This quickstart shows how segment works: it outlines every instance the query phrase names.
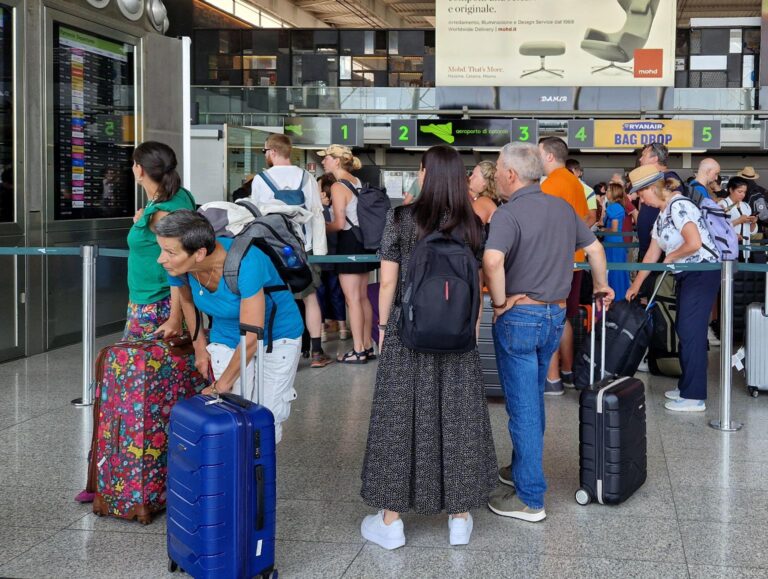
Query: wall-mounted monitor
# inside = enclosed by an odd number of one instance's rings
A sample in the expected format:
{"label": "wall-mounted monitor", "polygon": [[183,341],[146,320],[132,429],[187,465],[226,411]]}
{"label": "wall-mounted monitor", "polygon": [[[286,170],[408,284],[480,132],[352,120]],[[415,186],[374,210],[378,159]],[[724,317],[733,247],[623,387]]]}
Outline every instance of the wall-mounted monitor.
{"label": "wall-mounted monitor", "polygon": [[54,211],[55,220],[67,220],[128,217],[133,215],[135,208],[135,187],[131,170],[131,157],[135,144],[135,46],[65,24],[53,23],[53,53]]}

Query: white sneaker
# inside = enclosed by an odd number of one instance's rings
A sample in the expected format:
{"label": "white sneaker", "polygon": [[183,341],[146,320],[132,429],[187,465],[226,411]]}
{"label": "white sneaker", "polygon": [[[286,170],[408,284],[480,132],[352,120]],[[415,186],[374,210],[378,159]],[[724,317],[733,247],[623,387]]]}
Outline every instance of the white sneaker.
{"label": "white sneaker", "polygon": [[649,373],[650,371],[648,360],[647,358],[643,358],[639,365],[638,366],[637,371],[640,372]]}
{"label": "white sneaker", "polygon": [[703,412],[707,409],[704,400],[696,400],[680,398],[679,400],[670,401],[665,404],[665,408],[672,411],[681,412]]}
{"label": "white sneaker", "polygon": [[473,519],[471,514],[468,514],[466,519],[458,517],[450,516],[448,521],[449,531],[449,539],[450,545],[464,545],[468,544],[473,528]]}
{"label": "white sneaker", "polygon": [[679,389],[676,389],[665,392],[665,398],[675,401],[680,399],[680,391]]}
{"label": "white sneaker", "polygon": [[384,522],[384,511],[380,510],[377,514],[365,516],[361,524],[361,533],[363,538],[389,550],[396,549],[405,545],[405,539],[403,522],[399,518],[387,526]]}
{"label": "white sneaker", "polygon": [[721,341],[717,337],[714,332],[714,331],[710,326],[708,329],[708,342],[710,346],[717,346],[721,345]]}

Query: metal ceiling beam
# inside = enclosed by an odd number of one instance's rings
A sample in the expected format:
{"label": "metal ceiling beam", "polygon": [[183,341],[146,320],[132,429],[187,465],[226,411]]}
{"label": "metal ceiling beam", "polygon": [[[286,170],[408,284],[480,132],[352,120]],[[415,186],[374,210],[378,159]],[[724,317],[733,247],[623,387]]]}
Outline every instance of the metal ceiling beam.
{"label": "metal ceiling beam", "polygon": [[[403,26],[403,20],[387,3],[382,0],[337,0],[338,7],[345,9],[359,18],[364,21],[375,22],[377,26],[384,28],[398,28]],[[322,10],[316,11],[318,18],[325,19]],[[307,4],[306,7],[311,9],[311,4]]]}
{"label": "metal ceiling beam", "polygon": [[400,17],[417,16],[434,16],[434,10],[424,9],[398,9],[396,6],[394,9]]}
{"label": "metal ceiling beam", "polygon": [[329,26],[323,20],[317,17],[312,13],[303,9],[290,0],[247,0],[248,3],[261,8],[276,15],[294,26],[301,28],[323,28]]}

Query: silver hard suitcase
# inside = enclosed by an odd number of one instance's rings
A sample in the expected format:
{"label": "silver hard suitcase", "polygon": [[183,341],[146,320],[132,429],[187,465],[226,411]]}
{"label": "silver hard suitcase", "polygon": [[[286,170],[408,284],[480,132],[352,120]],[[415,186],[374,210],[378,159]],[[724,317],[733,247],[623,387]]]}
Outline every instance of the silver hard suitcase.
{"label": "silver hard suitcase", "polygon": [[754,397],[758,397],[760,390],[768,391],[768,274],[766,274],[767,287],[764,303],[753,303],[748,306],[746,312],[746,338],[745,342],[746,350],[746,381],[749,392]]}

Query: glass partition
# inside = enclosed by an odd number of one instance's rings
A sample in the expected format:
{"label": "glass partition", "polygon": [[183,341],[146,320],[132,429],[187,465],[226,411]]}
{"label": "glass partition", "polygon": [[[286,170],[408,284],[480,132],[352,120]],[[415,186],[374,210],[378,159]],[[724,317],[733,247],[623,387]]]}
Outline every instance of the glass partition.
{"label": "glass partition", "polygon": [[135,188],[133,180],[131,155],[135,146],[134,71],[134,46],[55,22],[54,27],[53,66],[54,196],[54,216],[56,220],[66,220],[123,217],[133,216],[135,207]]}
{"label": "glass partition", "polygon": [[[198,87],[192,87],[193,99],[199,111],[199,122],[203,124],[226,123],[230,125],[257,126],[280,125],[284,116],[292,116],[291,105],[296,109],[312,109],[334,111],[327,113],[338,116],[346,110],[353,111],[349,116],[363,116],[366,125],[389,126],[393,114],[376,112],[383,110],[398,111],[397,117],[406,117],[413,112],[460,108],[462,103],[479,102],[476,96],[469,96],[461,91],[474,89],[453,89],[455,98],[446,100],[447,88],[405,87]],[[608,89],[573,90],[564,93],[566,103],[575,103],[582,110],[625,110],[629,106],[648,111],[664,109],[667,117],[709,120],[720,120],[723,127],[746,129],[759,127],[759,120],[753,114],[714,114],[706,112],[719,110],[751,112],[755,110],[755,88],[723,88],[719,89],[675,89],[662,95],[654,88],[645,91]],[[486,86],[488,108],[531,110],[541,106],[539,92],[509,94],[511,89],[500,89],[498,102],[495,95],[498,89]],[[571,104],[560,105],[563,117],[579,117],[578,110],[574,116]],[[542,108],[542,122],[558,110]],[[477,103],[469,108],[484,108]],[[360,115],[359,111],[371,111]],[[430,118],[421,114],[418,118]]]}
{"label": "glass partition", "polygon": [[0,5],[0,222],[15,222],[14,167],[14,140],[13,136],[14,118],[13,61],[14,56],[13,45],[12,12],[10,8]]}
{"label": "glass partition", "polygon": [[227,149],[226,160],[227,182],[227,190],[230,194],[247,182],[257,173],[267,168],[265,159],[262,150],[269,133],[252,129],[245,129],[237,127],[227,127],[226,131]]}

